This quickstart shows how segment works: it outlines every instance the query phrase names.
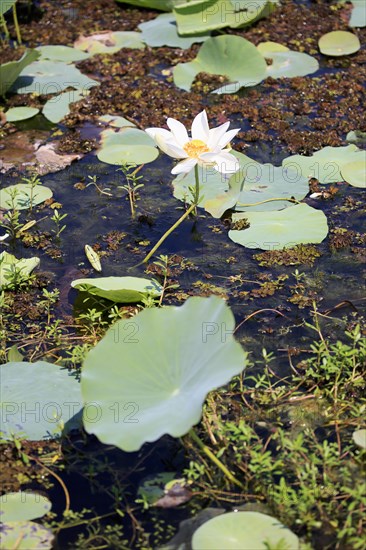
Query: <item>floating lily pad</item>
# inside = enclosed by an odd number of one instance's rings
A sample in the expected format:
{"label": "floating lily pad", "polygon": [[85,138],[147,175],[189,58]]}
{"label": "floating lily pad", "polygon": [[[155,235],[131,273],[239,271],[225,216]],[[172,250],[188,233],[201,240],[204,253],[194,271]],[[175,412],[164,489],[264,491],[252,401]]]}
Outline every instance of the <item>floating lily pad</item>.
{"label": "floating lily pad", "polygon": [[45,497],[37,493],[27,492],[23,492],[8,493],[0,496],[0,522],[4,522],[27,521],[42,517],[50,511],[52,506],[50,501]]}
{"label": "floating lily pad", "polygon": [[366,429],[358,429],[360,430],[355,430],[352,435],[353,440],[355,443],[355,444],[364,449],[366,449]]}
{"label": "floating lily pad", "polygon": [[175,5],[177,5],[180,3],[185,2],[185,0],[118,0],[116,1],[121,2],[144,8],[150,8],[162,11],[171,11]]}
{"label": "floating lily pad", "polygon": [[0,523],[0,549],[5,550],[49,550],[53,547],[54,535],[50,530],[37,523],[29,521],[24,521],[20,522],[12,522]]}
{"label": "floating lily pad", "polygon": [[352,6],[353,6],[349,23],[349,27],[366,27],[366,17],[365,0],[352,0]]}
{"label": "floating lily pad", "polygon": [[304,76],[316,72],[319,68],[318,61],[313,57],[307,54],[290,50],[286,51],[267,52],[263,54],[266,59],[272,59],[272,64],[267,66],[267,76],[274,78],[288,78]]}
{"label": "floating lily pad", "polygon": [[265,57],[267,57],[267,53],[268,54],[279,52],[285,52],[289,51],[289,48],[279,43],[278,43],[271,41],[265,41],[267,42],[262,42],[257,45],[257,48],[260,53]]}
{"label": "floating lily pad", "polygon": [[18,259],[13,255],[5,251],[0,254],[0,289],[5,288],[9,283],[14,284],[17,282],[19,283],[27,279],[30,274],[40,263],[40,259],[36,257],[28,258]]}
{"label": "floating lily pad", "polygon": [[270,14],[273,10],[276,2],[265,0],[257,0],[254,2],[251,0],[189,0],[182,4],[175,6],[173,11],[177,20],[178,30],[181,35],[193,34],[201,32],[205,32],[226,27],[234,27],[232,28],[244,27],[251,24],[257,20]]}
{"label": "floating lily pad", "polygon": [[337,182],[343,180],[341,173],[342,168],[345,164],[356,161],[361,160],[360,151],[354,144],[342,147],[332,147],[328,146],[318,151],[311,156],[295,155],[288,157],[284,159],[282,165],[304,177],[315,178],[322,184]]}
{"label": "floating lily pad", "polygon": [[96,33],[89,36],[80,36],[74,44],[74,46],[77,50],[81,50],[93,55],[96,54],[113,54],[123,48],[141,49],[145,48],[145,44],[141,40],[141,33],[133,31],[125,31],[117,32],[105,31],[100,33]]}
{"label": "floating lily pad", "polygon": [[127,119],[121,116],[117,115],[104,115],[99,117],[100,122],[106,122],[110,126],[118,128],[129,127],[135,127],[136,125]]}
{"label": "floating lily pad", "polygon": [[358,156],[363,157],[362,159],[351,162],[346,164],[342,166],[341,171],[342,176],[344,180],[352,186],[362,188],[366,188],[366,152],[361,152]]}
{"label": "floating lily pad", "polygon": [[93,279],[83,278],[72,281],[71,286],[81,291],[87,292],[93,295],[102,297],[117,303],[134,303],[139,302],[149,294],[153,296],[160,296],[162,289],[161,285],[155,281],[144,278],[132,277],[120,277],[113,276],[109,277],[102,277]]}
{"label": "floating lily pad", "polygon": [[44,60],[59,61],[67,63],[71,63],[84,60],[90,57],[90,54],[71,47],[60,45],[49,45],[45,46],[40,46],[36,48],[36,51],[40,52],[41,55],[40,60]]}
{"label": "floating lily pad", "polygon": [[208,298],[194,297],[187,300],[183,306],[145,309],[134,317],[116,322],[107,332],[101,341],[87,354],[82,371],[81,385],[84,402],[94,402],[100,412],[98,419],[84,411],[84,425],[87,431],[97,436],[102,442],[112,444],[125,451],[137,451],[143,443],[155,441],[164,434],[180,437],[187,433],[201,419],[203,403],[208,392],[228,382],[235,375],[241,372],[246,364],[246,355],[241,346],[233,339],[234,317],[225,301],[215,296]]}
{"label": "floating lily pad", "polygon": [[11,108],[5,113],[7,122],[14,122],[28,119],[33,117],[37,114],[39,113],[39,109],[30,107],[13,107],[15,108]]}
{"label": "floating lily pad", "polygon": [[250,211],[254,212],[280,210],[290,206],[289,200],[292,198],[299,200],[303,199],[309,192],[309,186],[307,178],[285,167],[276,167],[269,163],[264,164],[256,163],[253,161],[244,167],[244,184],[235,206],[235,210],[240,211]]}
{"label": "floating lily pad", "polygon": [[0,65],[0,95],[4,96],[7,91],[9,90],[23,70],[38,59],[40,54],[35,50],[27,50],[19,60],[6,63]]}
{"label": "floating lily pad", "polygon": [[145,132],[136,128],[123,128],[118,132],[111,129],[102,132],[102,146],[97,155],[99,160],[106,163],[119,165],[124,163],[145,164],[153,161],[158,157],[159,152],[152,138]]}
{"label": "floating lily pad", "polygon": [[183,37],[178,34],[176,22],[174,14],[170,13],[159,15],[156,19],[142,23],[138,26],[142,33],[142,39],[149,47],[159,47],[163,46],[176,47],[184,49],[190,48],[195,43],[203,42],[211,35],[206,33],[204,34]]}
{"label": "floating lily pad", "polygon": [[45,117],[49,120],[54,123],[58,123],[66,116],[70,113],[70,105],[73,103],[78,101],[83,98],[87,94],[84,94],[82,90],[73,90],[71,91],[67,91],[53,97],[47,101],[43,108],[42,112]]}
{"label": "floating lily pad", "polygon": [[268,548],[288,549],[295,550],[300,549],[300,543],[298,537],[275,518],[265,514],[257,512],[231,512],[220,515],[208,521],[199,527],[192,537],[192,550],[199,550],[268,550]]}
{"label": "floating lily pad", "polygon": [[[319,49],[321,53],[325,55],[334,56],[340,56],[349,55],[358,51],[361,46],[358,37],[354,34],[350,32],[344,31],[332,31],[321,36],[318,42]],[[364,9],[366,7],[364,3]]]}
{"label": "floating lily pad", "polygon": [[0,366],[1,388],[1,419],[0,430],[4,439],[11,440],[14,433],[33,441],[41,440],[45,438],[54,438],[74,428],[79,428],[79,414],[82,406],[79,383],[76,379],[74,374],[53,364],[41,361],[35,363],[21,362],[9,362]]}
{"label": "floating lily pad", "polygon": [[192,61],[187,63],[181,63],[174,67],[173,76],[175,85],[185,90],[189,91],[196,75],[200,72],[205,72],[211,74],[226,76],[231,82],[215,90],[214,93],[236,93],[242,86],[254,86],[263,80],[266,76],[266,62],[255,46],[244,38],[237,36],[224,35],[216,37],[209,38],[201,47],[196,58]]}
{"label": "floating lily pad", "polygon": [[34,93],[38,95],[45,94],[58,93],[70,87],[85,90],[100,84],[96,81],[82,74],[74,65],[55,61],[43,60],[41,61],[36,61],[24,68],[12,86],[12,92],[23,93]]}
{"label": "floating lily pad", "polygon": [[[28,209],[32,206],[33,207],[51,198],[53,194],[51,189],[42,185],[38,185],[32,188],[31,184],[21,184],[21,183],[6,187],[0,190],[0,208],[7,209],[14,209],[19,210]],[[16,192],[16,196],[11,195]]]}
{"label": "floating lily pad", "polygon": [[315,209],[305,204],[292,206],[280,211],[262,212],[249,212],[233,214],[232,218],[234,222],[244,219],[246,219],[250,225],[247,229],[239,230],[234,229],[229,231],[229,237],[236,243],[249,248],[257,248],[265,250],[279,250],[300,244],[313,243],[319,243],[323,241],[327,235],[328,231],[327,219],[323,212]]}

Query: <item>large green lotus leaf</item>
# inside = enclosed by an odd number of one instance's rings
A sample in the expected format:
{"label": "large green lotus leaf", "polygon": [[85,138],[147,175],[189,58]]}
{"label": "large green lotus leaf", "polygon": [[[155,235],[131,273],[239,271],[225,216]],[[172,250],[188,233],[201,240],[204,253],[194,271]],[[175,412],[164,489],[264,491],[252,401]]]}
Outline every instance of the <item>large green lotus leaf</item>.
{"label": "large green lotus leaf", "polygon": [[90,57],[90,54],[79,50],[75,48],[61,45],[49,45],[47,46],[40,46],[36,48],[36,51],[40,52],[41,55],[40,60],[44,60],[59,61],[67,63],[71,63],[84,60]]}
{"label": "large green lotus leaf", "polygon": [[288,78],[304,76],[316,72],[319,68],[318,61],[313,57],[304,53],[293,51],[279,51],[275,52],[268,52],[262,55],[267,59],[272,59],[272,64],[267,66],[266,70],[267,74],[266,76],[274,78]]}
{"label": "large green lotus leaf", "polygon": [[173,76],[175,85],[185,90],[189,91],[196,75],[200,72],[205,72],[210,74],[225,75],[231,83],[215,90],[214,93],[235,93],[243,86],[254,86],[263,80],[266,76],[266,62],[255,46],[244,38],[238,36],[224,35],[216,37],[209,38],[201,47],[196,58],[192,61],[187,63],[181,63],[174,67]]}
{"label": "large green lotus leaf", "polygon": [[158,157],[159,152],[152,138],[145,132],[136,128],[125,127],[117,131],[110,129],[104,130],[101,135],[102,137],[102,146],[97,155],[99,160],[106,163],[119,165],[124,163],[145,164],[153,161]]}
{"label": "large green lotus leaf", "polygon": [[55,438],[71,429],[79,427],[80,410],[82,406],[80,390],[80,385],[73,373],[56,365],[41,361],[35,363],[19,362],[9,362],[0,366],[1,388],[1,417],[0,430],[4,439],[12,440],[12,434],[17,434],[26,439],[36,441],[46,438]]}
{"label": "large green lotus leaf", "polygon": [[266,0],[256,0],[256,2],[249,0],[190,0],[182,4],[178,5],[173,9],[176,18],[179,34],[184,35],[191,34],[229,27],[237,28],[246,26],[265,16],[269,15],[273,9],[275,2],[270,2]]}
{"label": "large green lotus leaf", "polygon": [[362,188],[366,188],[366,152],[362,151],[357,155],[361,159],[346,164],[342,166],[341,171],[342,176],[344,180],[352,186]]}
{"label": "large green lotus leaf", "polygon": [[72,281],[71,286],[81,291],[87,292],[93,295],[102,297],[117,303],[135,303],[140,301],[149,294],[156,296],[160,296],[163,288],[155,281],[144,278],[132,277],[122,277],[112,276],[110,277],[102,277],[93,279],[83,278]]}
{"label": "large green lotus leaf", "polygon": [[36,61],[27,66],[21,73],[12,87],[12,92],[23,93],[34,93],[38,95],[43,94],[58,93],[70,87],[86,90],[100,83],[82,74],[74,65],[55,61],[44,60],[42,61]]}
{"label": "large green lotus leaf", "polygon": [[53,547],[54,535],[50,530],[37,523],[29,521],[25,521],[19,522],[12,522],[0,523],[0,549],[5,550],[49,550]]}
{"label": "large green lotus leaf", "polygon": [[0,0],[0,15],[2,15],[6,13],[7,11],[11,9],[14,4],[15,6],[16,0]]}
{"label": "large green lotus leaf", "polygon": [[26,106],[22,107],[17,107],[11,108],[5,112],[7,122],[14,122],[24,120],[31,118],[37,114],[39,113],[39,109],[30,107],[24,107]]}
{"label": "large green lotus leaf", "polygon": [[73,103],[78,101],[83,98],[87,94],[84,94],[82,90],[73,90],[71,91],[67,91],[53,97],[47,101],[43,108],[42,112],[45,117],[49,120],[54,123],[58,123],[66,116],[70,113],[70,105]]}
{"label": "large green lotus leaf", "polygon": [[102,147],[117,146],[133,145],[154,146],[155,144],[154,140],[144,131],[136,128],[127,127],[123,127],[117,131],[111,128],[104,130],[101,134],[101,139]]}
{"label": "large green lotus leaf", "polygon": [[[318,42],[319,49],[322,54],[332,56],[340,56],[349,55],[358,51],[361,46],[359,39],[355,34],[347,31],[332,31],[321,36]],[[364,4],[365,11],[366,5]]]}
{"label": "large green lotus leaf", "polygon": [[366,26],[366,17],[365,0],[352,0],[352,4],[353,6],[349,23],[349,27],[362,27]]}
{"label": "large green lotus leaf", "polygon": [[261,164],[252,162],[244,171],[244,184],[235,206],[235,210],[240,211],[267,211],[280,210],[290,206],[289,201],[292,198],[299,200],[303,199],[309,192],[309,186],[307,178],[285,167],[276,167],[269,163]]}
{"label": "large green lotus leaf", "polygon": [[0,522],[4,522],[27,521],[42,517],[50,511],[52,506],[50,501],[45,497],[37,493],[27,492],[23,492],[18,492],[4,494],[0,498]]}
{"label": "large green lotus leaf", "polygon": [[127,163],[136,164],[138,165],[153,162],[158,157],[159,153],[158,149],[152,146],[136,145],[111,145],[113,146],[104,147],[100,150],[97,156],[100,161],[110,164],[121,165]]}
{"label": "large green lotus leaf", "polygon": [[87,52],[92,55],[97,54],[113,54],[123,48],[141,49],[145,48],[145,44],[141,40],[142,36],[141,33],[133,31],[124,31],[118,32],[104,31],[106,32],[96,33],[89,36],[82,36],[74,43],[74,47],[78,50],[81,50]]}
{"label": "large green lotus leaf", "polygon": [[170,11],[177,5],[181,3],[185,2],[185,0],[118,0],[116,1],[121,2],[135,6],[146,8],[150,8],[162,11]]}
{"label": "large green lotus leaf", "polygon": [[7,252],[8,251],[3,251],[0,255],[0,289],[1,289],[7,286],[9,282],[13,282],[15,273],[21,274],[20,275],[21,280],[26,279],[29,274],[40,264],[40,259],[36,257],[28,258],[18,259],[13,255]]}
{"label": "large green lotus leaf", "polygon": [[341,170],[344,164],[356,161],[363,159],[359,156],[360,151],[355,144],[351,144],[343,147],[332,147],[328,146],[318,151],[311,156],[295,155],[288,157],[283,160],[282,165],[304,177],[311,178],[316,178],[319,182],[324,184],[342,181]]}
{"label": "large green lotus leaf", "polygon": [[352,435],[353,440],[355,443],[355,444],[364,449],[366,449],[366,429],[358,429],[360,430],[355,430]]}
{"label": "large green lotus leaf", "polygon": [[233,337],[235,321],[232,312],[223,299],[214,296],[208,298],[196,297],[189,298],[183,306],[146,309],[131,319],[124,319],[114,324],[99,343],[88,353],[82,370],[81,386],[84,403],[95,403],[99,415],[88,413],[88,408],[84,408],[84,425],[87,431],[97,436],[102,442],[112,444],[125,451],[137,451],[146,442],[153,442],[165,434],[181,438],[201,419],[203,403],[208,392],[228,382],[235,375],[241,372],[246,364],[246,355],[241,346]]}
{"label": "large green lotus leaf", "polygon": [[199,527],[192,537],[192,550],[267,550],[270,548],[282,550],[296,550],[300,548],[300,543],[297,536],[275,518],[262,513],[249,511],[245,512],[228,512],[211,519]]}
{"label": "large green lotus leaf", "polygon": [[279,211],[263,212],[249,212],[233,214],[233,222],[238,221],[243,219],[247,219],[250,225],[247,229],[241,230],[229,230],[229,238],[236,243],[249,248],[257,248],[265,250],[280,250],[285,248],[292,247],[298,244],[319,243],[323,241],[327,235],[328,231],[327,219],[323,212],[315,209],[305,204],[292,206]]}
{"label": "large green lotus leaf", "polygon": [[190,48],[195,43],[203,42],[211,35],[207,33],[193,36],[189,36],[181,37],[178,33],[174,14],[169,13],[159,15],[156,19],[139,24],[139,28],[142,32],[142,39],[149,47],[159,47],[163,46],[176,47],[184,49]]}
{"label": "large green lotus leaf", "polygon": [[[0,208],[7,209],[14,209],[18,210],[27,209],[43,202],[51,198],[53,194],[51,189],[42,185],[38,185],[32,189],[31,184],[21,184],[21,183],[6,187],[0,190]],[[17,193],[13,200],[11,195],[16,189]]]}
{"label": "large green lotus leaf", "polygon": [[0,95],[4,96],[8,90],[9,90],[20,74],[27,66],[34,62],[38,59],[40,54],[35,50],[27,50],[23,55],[19,61],[13,61],[0,65]]}

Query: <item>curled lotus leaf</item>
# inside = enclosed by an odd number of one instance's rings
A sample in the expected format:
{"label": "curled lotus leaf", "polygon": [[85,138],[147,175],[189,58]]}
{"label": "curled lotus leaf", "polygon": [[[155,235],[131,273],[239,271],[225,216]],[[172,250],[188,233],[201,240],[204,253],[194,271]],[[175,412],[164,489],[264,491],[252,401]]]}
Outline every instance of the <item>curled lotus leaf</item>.
{"label": "curled lotus leaf", "polygon": [[14,284],[14,278],[20,282],[26,280],[30,274],[40,263],[40,259],[36,257],[18,259],[13,255],[4,250],[0,255],[0,289],[4,288],[11,283]]}
{"label": "curled lotus leaf", "polygon": [[112,276],[110,277],[101,277],[93,279],[83,278],[72,281],[71,286],[79,290],[119,303],[134,303],[139,302],[149,294],[155,297],[160,296],[162,289],[161,285],[155,281],[150,279],[134,277],[120,277]]}
{"label": "curled lotus leaf", "polygon": [[[87,431],[97,436],[100,441],[114,445],[125,451],[137,451],[145,442],[153,442],[165,434],[181,438],[201,419],[203,403],[208,392],[229,382],[232,377],[242,371],[246,364],[246,355],[241,346],[233,337],[235,322],[232,312],[223,299],[213,296],[208,298],[196,297],[189,298],[181,307],[147,308],[132,318],[119,320],[110,328],[100,342],[88,354],[82,367],[81,386],[84,403],[94,403],[94,411],[84,407],[84,426]],[[224,326],[225,335],[221,334]]]}
{"label": "curled lotus leaf", "polygon": [[279,211],[261,212],[249,212],[232,214],[233,223],[242,220],[247,220],[249,227],[245,229],[239,230],[233,229],[229,231],[229,238],[236,243],[249,248],[258,248],[264,250],[280,250],[286,248],[292,247],[298,244],[319,243],[323,241],[328,233],[327,219],[324,213],[305,204],[298,205],[289,207]]}
{"label": "curled lotus leaf", "polygon": [[213,91],[213,93],[223,94],[224,93],[236,93],[242,87],[254,86],[263,80],[266,76],[266,63],[263,57],[252,43],[239,36],[224,35],[216,37],[209,38],[201,47],[196,58],[192,61],[187,63],[181,63],[175,66],[173,70],[173,77],[175,85],[180,88],[189,91],[196,75],[201,72],[217,75],[222,75],[228,77],[229,83]]}

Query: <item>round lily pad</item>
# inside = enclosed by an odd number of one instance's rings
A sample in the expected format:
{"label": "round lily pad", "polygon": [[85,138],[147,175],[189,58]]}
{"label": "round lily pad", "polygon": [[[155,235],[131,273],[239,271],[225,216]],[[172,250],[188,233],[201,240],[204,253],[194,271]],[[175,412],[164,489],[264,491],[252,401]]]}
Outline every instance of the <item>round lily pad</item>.
{"label": "round lily pad", "polygon": [[228,382],[235,375],[241,372],[246,364],[246,355],[241,346],[233,337],[235,322],[232,312],[223,300],[215,296],[209,298],[193,297],[188,299],[183,306],[145,309],[134,317],[117,321],[107,332],[100,342],[88,354],[82,367],[81,386],[84,403],[94,403],[94,409],[90,411],[85,406],[83,418],[85,429],[98,437],[100,441],[114,445],[125,451],[137,451],[143,443],[155,441],[164,434],[180,437],[188,432],[201,419],[203,403],[208,392]]}
{"label": "round lily pad", "polygon": [[27,521],[42,517],[50,511],[52,506],[50,501],[45,497],[37,493],[18,491],[20,492],[8,493],[0,496],[0,522]]}
{"label": "round lily pad", "polygon": [[352,435],[353,440],[355,443],[355,444],[364,449],[366,449],[366,429],[358,429],[360,430],[355,430]]}
{"label": "round lily pad", "polygon": [[53,194],[52,190],[47,187],[42,185],[38,185],[32,188],[31,184],[24,184],[20,183],[18,184],[9,186],[0,190],[0,208],[7,209],[5,210],[14,209],[19,210],[28,209],[37,205],[51,198]]}
{"label": "round lily pad", "polygon": [[231,512],[214,517],[199,527],[195,532],[192,539],[192,550],[267,550],[271,548],[298,550],[300,546],[298,537],[275,518],[261,512]]}
{"label": "round lily pad", "polygon": [[81,50],[92,55],[97,54],[113,54],[123,48],[144,49],[145,45],[141,40],[141,33],[133,31],[123,31],[117,32],[105,31],[103,32],[97,33],[87,36],[80,36],[74,44],[74,46],[77,50]]}
{"label": "round lily pad", "polygon": [[14,122],[28,119],[33,117],[37,114],[39,113],[39,109],[30,107],[13,107],[15,108],[11,108],[5,113],[7,122]]}
{"label": "round lily pad", "polygon": [[333,31],[323,35],[319,40],[318,44],[320,52],[326,55],[333,56],[338,56],[349,55],[358,51],[361,47],[360,42],[357,36],[351,32],[345,31]]}
{"label": "round lily pad", "polygon": [[80,61],[89,58],[90,54],[87,53],[75,48],[62,45],[49,45],[45,46],[40,46],[36,48],[36,51],[40,52],[41,55],[40,60],[44,60],[59,61],[69,63]]}
{"label": "round lily pad", "polygon": [[366,153],[362,152],[359,156],[363,155],[363,159],[362,159],[348,163],[342,166],[341,171],[342,176],[346,182],[355,187],[366,188]]}
{"label": "round lily pad", "polygon": [[297,172],[299,176],[303,176],[309,178],[315,178],[322,184],[337,182],[343,179],[341,173],[343,166],[351,162],[362,160],[361,153],[356,145],[352,144],[342,147],[335,147],[327,146],[310,156],[299,155],[295,155],[288,157],[283,160],[282,165],[293,172]]}
{"label": "round lily pad", "polygon": [[25,439],[36,441],[46,438],[55,438],[71,429],[79,427],[79,421],[78,414],[81,408],[80,385],[73,373],[56,365],[41,361],[35,363],[21,362],[9,362],[0,366],[1,390],[1,420],[0,429],[3,438],[11,440],[14,434]]}
{"label": "round lily pad", "polygon": [[158,149],[152,146],[136,145],[123,145],[125,146],[113,145],[115,146],[104,147],[97,155],[100,161],[110,164],[121,165],[127,163],[136,164],[138,165],[153,162],[158,157],[159,153]]}
{"label": "round lily pad", "polygon": [[322,242],[327,235],[328,231],[327,219],[323,212],[315,209],[305,204],[299,204],[279,211],[263,212],[246,212],[242,214],[233,214],[233,222],[246,219],[250,225],[247,229],[237,230],[233,229],[229,231],[229,235],[230,239],[239,244],[248,248],[257,248],[265,250],[279,250],[301,244]]}
{"label": "round lily pad", "polygon": [[267,76],[274,78],[288,78],[304,76],[316,72],[319,68],[318,61],[313,57],[304,53],[293,51],[277,51],[273,52],[268,52],[263,55],[268,59],[272,59],[272,64],[266,67]]}
{"label": "round lily pad", "polygon": [[49,550],[53,547],[54,535],[50,530],[37,523],[30,521],[18,521],[12,522],[0,523],[0,549],[5,550]]}
{"label": "round lily pad", "polygon": [[155,281],[144,278],[132,277],[112,277],[103,277],[92,279],[85,278],[72,281],[71,286],[81,291],[88,292],[93,295],[102,297],[117,303],[135,303],[140,301],[149,294],[153,296],[160,296],[163,288]]}
{"label": "round lily pad", "polygon": [[262,42],[257,45],[257,48],[260,53],[265,57],[267,57],[267,54],[277,52],[282,52],[289,51],[289,48],[279,43],[278,43],[271,41],[265,41],[267,42]]}

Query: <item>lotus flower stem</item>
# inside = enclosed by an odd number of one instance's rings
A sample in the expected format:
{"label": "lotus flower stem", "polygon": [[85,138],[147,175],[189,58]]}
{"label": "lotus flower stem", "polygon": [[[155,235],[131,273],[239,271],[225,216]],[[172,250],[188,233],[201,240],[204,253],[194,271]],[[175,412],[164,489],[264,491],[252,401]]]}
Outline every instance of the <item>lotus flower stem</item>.
{"label": "lotus flower stem", "polygon": [[225,475],[230,481],[242,489],[245,489],[242,483],[234,477],[234,476],[218,458],[214,454],[210,449],[210,448],[203,443],[192,427],[188,434],[197,444],[200,448],[206,455]]}
{"label": "lotus flower stem", "polygon": [[156,244],[147,255],[141,263],[146,263],[171,233],[192,213],[196,208],[200,199],[199,177],[198,166],[197,164],[195,167],[195,188],[193,194],[193,201],[191,205],[181,217],[169,228],[159,240]]}
{"label": "lotus flower stem", "polygon": [[21,45],[22,43],[21,35],[17,15],[16,6],[14,3],[13,8],[13,17],[16,33],[18,45]]}
{"label": "lotus flower stem", "polygon": [[236,203],[236,206],[248,207],[255,206],[274,201],[285,201],[292,202],[298,204],[302,203],[301,202],[293,198],[270,198],[272,199],[268,199],[261,201],[253,203],[242,203],[240,202]]}

